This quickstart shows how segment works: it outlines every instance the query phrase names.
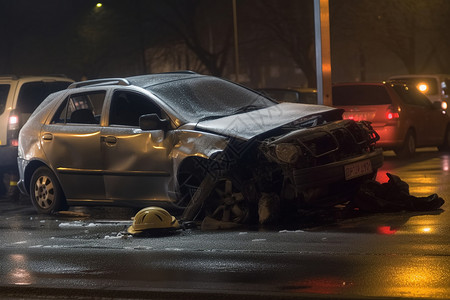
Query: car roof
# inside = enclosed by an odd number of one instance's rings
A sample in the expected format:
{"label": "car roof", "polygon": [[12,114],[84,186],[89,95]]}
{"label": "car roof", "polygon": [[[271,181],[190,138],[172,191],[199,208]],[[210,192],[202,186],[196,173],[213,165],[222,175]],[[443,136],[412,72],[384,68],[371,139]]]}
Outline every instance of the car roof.
{"label": "car roof", "polygon": [[34,75],[21,76],[9,75],[0,75],[0,81],[10,81],[8,82],[15,81],[29,82],[32,81],[47,81],[45,80],[52,81],[68,81],[73,82],[73,80],[69,78],[64,75],[44,75],[40,76]]}
{"label": "car roof", "polygon": [[96,79],[78,82],[73,83],[68,87],[69,89],[82,87],[93,86],[118,85],[128,86],[132,85],[144,88],[157,85],[179,80],[198,77],[202,77],[207,76],[190,71],[179,71],[177,72],[171,72],[152,74],[134,76],[122,78],[108,78]]}
{"label": "car roof", "polygon": [[406,74],[402,75],[398,75],[390,76],[389,79],[404,78],[415,78],[430,77],[434,77],[438,78],[445,77],[450,77],[450,74]]}

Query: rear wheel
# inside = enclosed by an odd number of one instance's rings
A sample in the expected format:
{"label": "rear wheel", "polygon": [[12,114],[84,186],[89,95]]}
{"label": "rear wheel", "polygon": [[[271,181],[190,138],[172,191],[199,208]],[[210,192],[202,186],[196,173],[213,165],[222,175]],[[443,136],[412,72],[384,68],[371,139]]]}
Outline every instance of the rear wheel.
{"label": "rear wheel", "polygon": [[67,204],[61,188],[59,183],[56,177],[52,171],[48,168],[43,166],[36,169],[32,176],[30,184],[30,192],[32,204],[39,213],[50,214],[63,210],[67,208]]}
{"label": "rear wheel", "polygon": [[399,158],[409,158],[413,156],[415,152],[416,148],[416,142],[414,132],[411,130],[409,130],[406,135],[403,143],[401,147],[394,149],[394,151]]}

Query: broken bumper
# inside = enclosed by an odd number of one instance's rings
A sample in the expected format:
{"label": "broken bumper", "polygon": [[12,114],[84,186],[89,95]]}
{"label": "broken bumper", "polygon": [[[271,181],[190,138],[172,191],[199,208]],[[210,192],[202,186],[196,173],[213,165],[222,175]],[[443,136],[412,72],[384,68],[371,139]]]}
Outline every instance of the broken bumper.
{"label": "broken bumper", "polygon": [[294,169],[293,172],[294,183],[297,189],[303,189],[310,187],[322,186],[331,183],[342,182],[347,182],[366,175],[373,174],[383,165],[383,154],[381,148],[377,148],[373,152],[349,159],[309,168],[299,169]]}

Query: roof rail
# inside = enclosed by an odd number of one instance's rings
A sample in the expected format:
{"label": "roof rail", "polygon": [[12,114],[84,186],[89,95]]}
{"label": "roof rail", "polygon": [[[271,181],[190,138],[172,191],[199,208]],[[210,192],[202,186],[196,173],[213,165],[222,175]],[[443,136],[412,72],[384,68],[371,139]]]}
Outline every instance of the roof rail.
{"label": "roof rail", "polygon": [[10,75],[6,74],[4,75],[0,75],[0,79],[17,79],[19,78],[15,75]]}
{"label": "roof rail", "polygon": [[196,72],[189,70],[180,70],[178,71],[172,71],[160,73],[158,74],[197,74]]}
{"label": "roof rail", "polygon": [[70,85],[69,85],[68,89],[72,89],[75,88],[88,86],[93,85],[121,85],[126,86],[130,85],[130,83],[127,79],[121,78],[107,78],[103,79],[98,79],[83,81],[79,82],[75,82]]}

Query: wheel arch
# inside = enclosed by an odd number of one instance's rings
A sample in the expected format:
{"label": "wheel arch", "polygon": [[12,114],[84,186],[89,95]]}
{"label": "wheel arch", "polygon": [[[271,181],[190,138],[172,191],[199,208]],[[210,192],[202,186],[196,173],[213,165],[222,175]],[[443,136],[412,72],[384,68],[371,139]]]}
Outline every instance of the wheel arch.
{"label": "wheel arch", "polygon": [[28,163],[24,172],[24,184],[27,192],[30,193],[30,183],[34,172],[39,168],[43,166],[47,167],[49,169],[54,173],[59,182],[59,180],[58,176],[56,174],[48,165],[43,162],[39,160],[33,160]]}

